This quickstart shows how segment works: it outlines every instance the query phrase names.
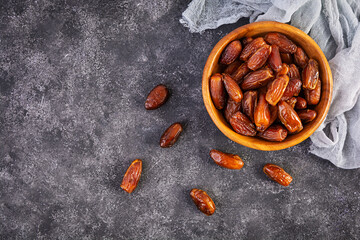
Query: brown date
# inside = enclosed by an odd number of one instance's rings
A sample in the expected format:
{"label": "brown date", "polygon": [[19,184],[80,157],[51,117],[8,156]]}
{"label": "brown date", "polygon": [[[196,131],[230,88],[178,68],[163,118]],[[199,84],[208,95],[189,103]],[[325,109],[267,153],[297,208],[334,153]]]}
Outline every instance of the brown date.
{"label": "brown date", "polygon": [[265,45],[266,43],[262,37],[258,37],[246,45],[240,55],[240,60],[245,61],[255,52],[261,47]]}
{"label": "brown date", "polygon": [[297,98],[295,97],[293,97],[285,101],[293,108],[295,108],[295,107],[297,100]]}
{"label": "brown date", "polygon": [[282,61],[280,55],[279,49],[277,45],[271,45],[271,52],[269,57],[268,60],[270,67],[276,72],[280,71],[282,67]]}
{"label": "brown date", "polygon": [[263,132],[264,131],[270,126],[270,117],[271,117],[269,105],[267,101],[266,100],[266,93],[265,89],[260,89],[257,103],[255,107],[254,116],[254,120],[256,127],[257,131]]}
{"label": "brown date", "polygon": [[289,77],[286,75],[282,75],[278,77],[270,83],[269,83],[266,94],[266,101],[270,104],[274,106],[279,102],[289,82]]}
{"label": "brown date", "polygon": [[220,110],[224,108],[226,101],[226,94],[224,84],[222,80],[222,75],[218,73],[217,73],[210,77],[210,92],[212,100],[216,108]]}
{"label": "brown date", "polygon": [[284,101],[280,101],[278,104],[278,116],[280,120],[290,133],[296,133],[302,130],[303,128],[303,126],[300,119],[298,115],[295,111],[289,104]]}
{"label": "brown date", "polygon": [[160,146],[163,148],[167,148],[173,146],[178,139],[180,135],[183,130],[182,125],[179,123],[174,123],[163,133],[160,139]]}
{"label": "brown date", "polygon": [[214,149],[210,151],[210,156],[214,161],[216,164],[222,167],[230,169],[240,169],[244,166],[244,162],[242,160],[239,156],[234,154],[226,153]]}
{"label": "brown date", "polygon": [[252,90],[265,86],[274,76],[272,70],[268,69],[262,69],[250,73],[245,76],[243,81],[241,84],[242,91],[243,90]]}
{"label": "brown date", "polygon": [[289,65],[293,63],[292,55],[289,53],[280,53],[280,54],[282,61],[283,62],[289,64]]}
{"label": "brown date", "polygon": [[230,98],[236,102],[241,102],[243,95],[242,91],[237,83],[227,74],[222,74],[222,79],[224,83],[225,87],[226,90]]}
{"label": "brown date", "polygon": [[258,132],[258,136],[266,140],[271,141],[279,142],[284,140],[287,136],[288,133],[286,129],[282,126],[278,124],[274,124],[276,125],[272,125],[269,127],[263,132]]}
{"label": "brown date", "polygon": [[317,105],[319,103],[321,95],[321,80],[319,79],[315,89],[314,90],[310,90],[306,89],[304,91],[305,98],[309,106],[310,105]]}
{"label": "brown date", "polygon": [[228,65],[224,71],[224,73],[231,75],[241,64],[241,62],[236,60],[237,61],[235,61],[229,65]]}
{"label": "brown date", "polygon": [[289,65],[288,65],[285,63],[283,63],[280,71],[278,73],[277,71],[276,77],[278,77],[282,75],[287,75],[289,71]]}
{"label": "brown date", "polygon": [[238,111],[240,111],[241,107],[241,102],[236,102],[229,98],[227,102],[227,104],[225,108],[224,113],[226,120],[229,122],[232,115]]}
{"label": "brown date", "polygon": [[148,110],[153,110],[158,108],[164,104],[167,100],[169,96],[169,92],[166,86],[161,84],[153,88],[148,95],[146,100],[145,103],[145,108]]}
{"label": "brown date", "polygon": [[278,118],[278,108],[279,107],[270,105],[269,108],[270,106],[270,121],[269,125],[272,125]]}
{"label": "brown date", "polygon": [[298,96],[301,90],[301,87],[302,83],[300,79],[290,79],[288,84],[282,97],[281,96],[281,100],[287,100],[294,96]]}
{"label": "brown date", "polygon": [[213,201],[205,191],[199,189],[195,189],[195,188],[191,190],[190,195],[195,204],[200,211],[209,216],[213,214],[214,213],[216,208],[214,203]]}
{"label": "brown date", "polygon": [[316,111],[309,109],[303,109],[305,110],[300,110],[297,112],[300,119],[301,119],[303,123],[307,123],[312,121],[316,118],[317,114]]}
{"label": "brown date", "polygon": [[319,79],[319,75],[318,64],[316,60],[312,59],[310,59],[305,67],[302,72],[303,89],[307,89],[311,90],[315,89],[317,83]]}
{"label": "brown date", "polygon": [[222,54],[220,59],[220,63],[223,64],[228,65],[235,61],[239,56],[241,52],[242,48],[242,46],[239,40],[235,40],[228,44]]}
{"label": "brown date", "polygon": [[256,132],[254,124],[249,120],[247,116],[239,111],[232,115],[232,116],[230,119],[230,124],[234,130],[236,132],[243,135],[248,136],[255,136],[256,134]]}
{"label": "brown date", "polygon": [[306,109],[307,107],[307,102],[304,98],[300,97],[297,97],[297,100],[295,106],[296,109]]}
{"label": "brown date", "polygon": [[298,69],[295,64],[290,64],[289,69],[289,70],[288,74],[290,79],[295,78],[300,79],[300,74]]}
{"label": "brown date", "polygon": [[288,186],[292,181],[292,177],[286,172],[285,173],[284,169],[274,164],[266,164],[263,169],[264,173],[271,179],[284,186]]}
{"label": "brown date", "polygon": [[247,67],[247,63],[244,63],[240,65],[231,75],[232,78],[239,84],[240,84],[243,77],[250,72],[250,69]]}
{"label": "brown date", "polygon": [[242,112],[248,116],[253,123],[254,121],[254,112],[255,106],[257,102],[257,91],[248,91],[244,93],[244,97],[242,101]]}
{"label": "brown date", "polygon": [[260,48],[248,59],[247,64],[248,68],[252,70],[256,70],[262,67],[266,62],[271,52],[271,46],[270,46],[266,44]]}
{"label": "brown date", "polygon": [[308,56],[307,55],[301,47],[297,47],[297,49],[295,53],[294,54],[294,59],[296,64],[302,68],[304,68],[307,64],[309,60]]}
{"label": "brown date", "polygon": [[248,44],[253,41],[253,38],[251,37],[246,37],[241,40],[244,47]]}
{"label": "brown date", "polygon": [[122,181],[121,188],[127,192],[130,193],[137,187],[141,174],[142,170],[142,160],[138,159],[137,159],[133,161],[127,170],[124,176]]}
{"label": "brown date", "polygon": [[267,42],[270,44],[274,44],[278,46],[281,53],[282,52],[294,54],[296,51],[297,46],[289,39],[284,35],[279,33],[267,33],[264,38],[266,42]]}

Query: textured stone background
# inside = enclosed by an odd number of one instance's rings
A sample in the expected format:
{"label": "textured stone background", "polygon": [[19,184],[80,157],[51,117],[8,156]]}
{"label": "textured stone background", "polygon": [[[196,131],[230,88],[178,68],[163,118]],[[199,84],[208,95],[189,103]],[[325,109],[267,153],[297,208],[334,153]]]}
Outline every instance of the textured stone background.
{"label": "textured stone background", "polygon": [[[96,1],[75,0],[71,1],[29,0],[25,1],[3,0],[0,4],[0,228],[1,239],[227,239],[310,239],[355,239],[360,237],[359,170],[342,170],[308,153],[309,140],[297,146],[279,152],[262,152],[243,147],[227,139],[213,124],[203,105],[201,94],[201,77],[206,58],[217,41],[233,29],[247,23],[247,19],[201,34],[192,34],[178,22],[189,1],[178,0]],[[220,168],[209,159],[208,152],[212,148],[239,154],[245,160],[245,167],[238,172]],[[130,195],[121,190],[119,186],[126,169],[134,158],[142,158],[144,163],[143,174],[137,189]],[[159,83],[165,83],[172,91],[171,99],[160,109],[146,112],[143,105],[148,92]],[[205,189],[213,198],[217,207],[216,213],[210,218],[198,211],[189,197],[189,191],[194,187]],[[290,187],[285,188],[267,179],[262,172],[262,166],[268,162],[280,164],[295,178]],[[159,137],[166,128],[175,121],[184,122],[185,129],[179,141],[171,149],[161,149],[158,145]]]}

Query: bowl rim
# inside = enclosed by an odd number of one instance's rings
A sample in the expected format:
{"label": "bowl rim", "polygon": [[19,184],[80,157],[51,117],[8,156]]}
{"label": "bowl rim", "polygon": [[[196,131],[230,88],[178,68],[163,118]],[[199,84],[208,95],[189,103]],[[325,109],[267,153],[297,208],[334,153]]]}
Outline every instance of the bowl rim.
{"label": "bowl rim", "polygon": [[[296,145],[302,142],[312,135],[324,121],[329,110],[332,99],[333,85],[333,80],[331,70],[328,62],[324,54],[319,46],[311,37],[301,30],[288,24],[272,21],[264,21],[260,22],[255,22],[238,27],[220,39],[220,40],[213,48],[207,60],[203,70],[202,81],[202,94],[205,107],[212,120],[220,131],[231,140],[241,145],[258,150],[269,151],[282,150]],[[285,31],[290,32],[294,32],[298,35],[302,35],[317,51],[321,55],[319,56],[325,66],[324,71],[326,73],[330,90],[328,94],[328,100],[325,105],[325,109],[322,115],[318,115],[319,119],[308,129],[302,134],[290,140],[281,142],[272,142],[254,137],[244,136],[237,133],[219,119],[219,115],[218,111],[214,106],[211,99],[209,85],[209,79],[216,63],[214,59],[221,54],[222,51],[229,42],[235,39],[242,31],[264,25],[272,25],[277,28],[281,28]],[[276,32],[275,28],[274,32]],[[323,88],[322,93],[323,95]]]}

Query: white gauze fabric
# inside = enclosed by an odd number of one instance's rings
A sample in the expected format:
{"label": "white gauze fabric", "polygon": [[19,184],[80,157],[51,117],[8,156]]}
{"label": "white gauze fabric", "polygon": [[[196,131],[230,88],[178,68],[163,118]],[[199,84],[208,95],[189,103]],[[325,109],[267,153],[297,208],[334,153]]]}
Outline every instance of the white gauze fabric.
{"label": "white gauze fabric", "polygon": [[351,169],[360,167],[360,101],[358,97],[360,92],[360,0],[252,0],[193,0],[183,13],[180,22],[192,32],[202,32],[208,29],[214,29],[224,24],[234,23],[243,17],[249,17],[251,22],[268,20],[289,23],[309,34],[319,45],[328,59],[333,76],[334,82],[333,100],[326,120],[311,137],[312,143],[310,147],[310,152],[322,158],[330,161],[340,168]]}

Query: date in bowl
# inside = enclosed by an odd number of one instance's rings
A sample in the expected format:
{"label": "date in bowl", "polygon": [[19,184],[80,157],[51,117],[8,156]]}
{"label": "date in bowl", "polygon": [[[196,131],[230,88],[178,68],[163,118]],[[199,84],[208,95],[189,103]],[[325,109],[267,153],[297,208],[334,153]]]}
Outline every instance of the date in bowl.
{"label": "date in bowl", "polygon": [[[202,84],[202,93],[205,106],[212,120],[222,133],[232,140],[242,145],[255,149],[267,151],[279,150],[294,146],[308,138],[321,124],[324,120],[329,110],[332,97],[333,81],[331,71],[327,60],[321,49],[312,38],[302,31],[290,25],[271,21],[264,21],[245,25],[236,29],[224,37],[215,45],[208,58],[203,71]],[[284,140],[280,141],[269,141],[258,136],[262,134],[254,136],[247,136],[234,131],[234,129],[224,117],[224,109],[218,110],[219,106],[215,106],[213,101],[210,87],[210,80],[213,75],[217,73],[223,73],[227,66],[220,62],[223,53],[227,46],[235,40],[241,40],[245,38],[254,39],[258,37],[263,37],[269,33],[279,33],[284,35],[299,47],[303,49],[309,59],[318,63],[318,72],[321,85],[321,90],[320,101],[315,105],[310,108],[316,112],[316,117],[310,122],[304,123],[301,131],[288,134]],[[258,90],[258,95],[264,94],[263,92],[270,88],[269,84]],[[227,85],[227,78],[229,75],[224,74],[223,80]],[[284,130],[285,128],[281,123],[285,125],[283,121],[278,123]],[[273,80],[278,77],[275,70]],[[301,74],[305,67],[299,69]],[[241,80],[237,82],[241,87]],[[214,75],[218,78],[221,75]],[[286,105],[281,101],[281,105]],[[245,40],[242,47],[244,50],[244,44]],[[238,64],[242,64],[241,60]],[[262,68],[266,68],[265,64]],[[288,101],[287,104],[292,105]],[[272,106],[277,107],[278,105]]]}

